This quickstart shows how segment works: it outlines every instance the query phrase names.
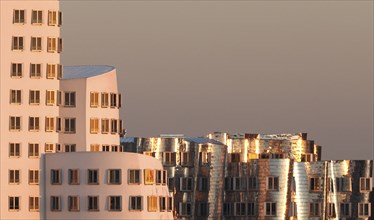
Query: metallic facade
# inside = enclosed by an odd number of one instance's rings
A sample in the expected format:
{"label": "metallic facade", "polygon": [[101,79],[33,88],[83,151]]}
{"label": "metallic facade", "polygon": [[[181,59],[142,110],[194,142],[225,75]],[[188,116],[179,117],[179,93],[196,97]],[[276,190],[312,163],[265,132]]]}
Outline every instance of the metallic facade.
{"label": "metallic facade", "polygon": [[[169,181],[169,192],[174,195],[175,217],[181,219],[307,219],[370,219],[373,195],[372,193],[373,161],[367,160],[357,160],[321,161],[321,147],[308,140],[306,133],[265,135],[261,134],[231,134],[215,132],[203,138],[167,137],[147,138],[121,138],[122,150],[151,155],[163,161],[164,168],[168,169]],[[191,178],[192,183],[187,183],[183,178]],[[167,155],[171,152],[171,160]]]}

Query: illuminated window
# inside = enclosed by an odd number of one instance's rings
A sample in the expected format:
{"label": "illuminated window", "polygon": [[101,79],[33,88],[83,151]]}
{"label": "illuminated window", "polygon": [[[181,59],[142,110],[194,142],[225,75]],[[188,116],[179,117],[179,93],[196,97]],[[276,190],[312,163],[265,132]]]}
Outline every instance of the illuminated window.
{"label": "illuminated window", "polygon": [[79,197],[77,196],[68,196],[68,210],[71,211],[79,211]]}
{"label": "illuminated window", "polygon": [[141,182],[140,183],[141,179],[140,176],[141,170],[137,169],[135,170],[128,170],[128,183],[131,184],[140,184]]}
{"label": "illuminated window", "polygon": [[9,183],[12,184],[19,184],[20,182],[20,170],[9,170]]}
{"label": "illuminated window", "polygon": [[62,50],[62,40],[61,38],[53,37],[48,37],[47,40],[47,52],[53,53],[56,52],[61,52]]}
{"label": "illuminated window", "polygon": [[88,211],[99,211],[99,197],[97,196],[88,196]]}
{"label": "illuminated window", "polygon": [[109,94],[107,93],[102,93],[101,96],[101,105],[102,105],[101,107],[105,108],[109,106]]}
{"label": "illuminated window", "polygon": [[29,104],[34,105],[39,105],[40,103],[40,91],[36,90],[30,90],[29,93]]}
{"label": "illuminated window", "polygon": [[360,177],[360,191],[363,192],[370,192],[372,188],[372,179],[370,178],[364,177]]}
{"label": "illuminated window", "polygon": [[12,50],[23,50],[24,48],[24,37],[20,36],[14,36],[12,42]]}
{"label": "illuminated window", "polygon": [[155,183],[155,171],[150,169],[145,169],[144,172],[144,184],[147,185],[151,185]]}
{"label": "illuminated window", "polygon": [[60,169],[51,169],[51,183],[52,185],[56,185],[61,184],[61,180],[62,172]]}
{"label": "illuminated window", "polygon": [[209,203],[204,202],[200,202],[202,203],[199,203],[198,208],[198,216],[205,216],[205,217],[209,215]]}
{"label": "illuminated window", "polygon": [[79,169],[69,169],[68,172],[68,183],[71,185],[78,185],[80,184],[80,180]]}
{"label": "illuminated window", "polygon": [[320,216],[320,211],[321,211],[320,207],[320,203],[310,203],[309,206],[309,216],[312,217],[316,217]]}
{"label": "illuminated window", "polygon": [[29,170],[29,184],[35,185],[39,184],[39,170]]}
{"label": "illuminated window", "polygon": [[40,37],[31,37],[31,51],[35,51],[37,52],[42,50],[42,38]]}
{"label": "illuminated window", "polygon": [[321,191],[321,178],[319,177],[312,177],[310,178],[309,179],[309,190],[312,191]]}
{"label": "illuminated window", "polygon": [[93,133],[98,133],[99,131],[99,119],[97,118],[91,118],[90,121],[90,132]]}
{"label": "illuminated window", "polygon": [[121,170],[119,169],[109,169],[108,172],[108,184],[121,184]]}
{"label": "illuminated window", "polygon": [[301,162],[313,162],[314,160],[314,154],[308,153],[306,154],[302,154],[301,157]]}
{"label": "illuminated window", "polygon": [[32,10],[32,15],[31,24],[36,24],[41,25],[43,20],[42,18],[43,16],[43,12],[40,10]]}
{"label": "illuminated window", "polygon": [[182,216],[191,216],[192,210],[192,204],[190,203],[181,203],[180,201],[179,206],[179,214]]}
{"label": "illuminated window", "polygon": [[202,151],[204,152],[200,152],[200,165],[206,165],[210,164],[211,154],[210,152]]}
{"label": "illuminated window", "polygon": [[50,132],[54,131],[55,127],[54,125],[55,125],[54,121],[54,117],[46,117],[45,120],[45,130],[46,132]]}
{"label": "illuminated window", "polygon": [[62,13],[58,11],[48,11],[48,25],[51,26],[61,26],[62,22]]}
{"label": "illuminated window", "polygon": [[349,203],[340,203],[340,217],[350,217],[351,215],[351,204]]}
{"label": "illuminated window", "polygon": [[17,116],[10,116],[9,125],[10,123],[9,127],[10,131],[20,131],[21,129],[21,117]]}
{"label": "illuminated window", "polygon": [[32,212],[37,212],[39,211],[39,207],[40,199],[39,197],[29,197],[29,211]]}
{"label": "illuminated window", "polygon": [[10,90],[10,103],[13,104],[21,104],[22,98],[22,91],[20,90]]}
{"label": "illuminated window", "polygon": [[45,152],[53,152],[54,146],[54,144],[52,143],[45,143]]}
{"label": "illuminated window", "polygon": [[58,77],[60,70],[61,72],[62,65],[58,64],[53,64],[49,63],[48,65],[47,63],[47,71],[46,78],[49,79],[56,79],[54,78]]}
{"label": "illuminated window", "polygon": [[9,157],[20,157],[20,143],[9,143]]}
{"label": "illuminated window", "polygon": [[9,199],[9,211],[19,211],[20,209],[20,197],[18,197],[10,196]]}
{"label": "illuminated window", "polygon": [[51,211],[61,211],[61,197],[59,196],[51,196],[50,200],[51,204]]}
{"label": "illuminated window", "polygon": [[276,216],[276,203],[272,202],[266,202],[265,205],[265,215],[268,216]]}
{"label": "illuminated window", "polygon": [[268,177],[267,180],[267,189],[270,190],[279,190],[279,177]]}
{"label": "illuminated window", "polygon": [[190,177],[181,177],[180,180],[180,191],[192,191],[193,189],[193,179]]}
{"label": "illuminated window", "polygon": [[148,196],[147,198],[148,208],[148,212],[156,212],[158,208],[157,203],[158,197],[156,196]]}
{"label": "illuminated window", "polygon": [[88,169],[87,175],[88,177],[87,183],[91,185],[95,185],[99,184],[99,170],[95,169]]}
{"label": "illuminated window", "polygon": [[24,24],[25,22],[25,10],[14,10],[13,13],[13,23],[16,24]]}
{"label": "illuminated window", "polygon": [[97,92],[91,92],[90,95],[90,106],[93,107],[98,107],[99,105],[99,93]]}
{"label": "illuminated window", "polygon": [[28,156],[31,158],[38,158],[39,156],[39,144],[37,143],[30,143],[28,144],[29,148]]}
{"label": "illuminated window", "polygon": [[21,63],[12,63],[11,66],[11,77],[18,78],[22,77],[23,73],[23,64]]}
{"label": "illuminated window", "polygon": [[130,196],[129,199],[129,205],[130,203],[129,210],[132,211],[141,211],[143,209],[142,206],[142,196]]}
{"label": "illuminated window", "polygon": [[47,90],[46,93],[46,105],[54,105],[55,103],[55,91],[51,90]]}
{"label": "illuminated window", "polygon": [[90,151],[95,152],[96,152],[100,151],[99,147],[100,149],[100,145],[98,144],[91,144],[90,147]]}
{"label": "illuminated window", "polygon": [[40,126],[40,122],[39,117],[29,117],[29,131],[39,131]]}

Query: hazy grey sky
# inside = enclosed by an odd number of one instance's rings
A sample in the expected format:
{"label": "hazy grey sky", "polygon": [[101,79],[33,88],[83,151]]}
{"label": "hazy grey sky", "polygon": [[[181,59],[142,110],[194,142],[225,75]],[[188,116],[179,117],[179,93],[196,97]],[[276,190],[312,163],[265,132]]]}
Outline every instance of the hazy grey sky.
{"label": "hazy grey sky", "polygon": [[116,66],[118,75],[120,91],[123,95],[124,106],[121,115],[130,136],[156,136],[162,133],[182,133],[188,136],[199,136],[214,131],[267,133],[307,132],[310,138],[323,146],[323,159],[373,159],[373,1],[156,1],[85,1],[61,1],[64,18],[62,34],[64,40],[64,51],[62,60],[65,65],[90,64],[107,64]]}

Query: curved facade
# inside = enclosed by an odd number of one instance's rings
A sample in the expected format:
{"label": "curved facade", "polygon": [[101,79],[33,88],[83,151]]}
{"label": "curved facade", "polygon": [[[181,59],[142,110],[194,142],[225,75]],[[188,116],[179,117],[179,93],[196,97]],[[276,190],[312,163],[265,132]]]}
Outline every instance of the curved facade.
{"label": "curved facade", "polygon": [[162,175],[166,175],[159,160],[148,156],[138,154],[128,153],[96,152],[78,152],[74,153],[67,153],[51,154],[45,155],[45,191],[43,195],[46,202],[45,219],[173,219],[172,211],[174,207],[168,206],[172,201],[165,179]]}

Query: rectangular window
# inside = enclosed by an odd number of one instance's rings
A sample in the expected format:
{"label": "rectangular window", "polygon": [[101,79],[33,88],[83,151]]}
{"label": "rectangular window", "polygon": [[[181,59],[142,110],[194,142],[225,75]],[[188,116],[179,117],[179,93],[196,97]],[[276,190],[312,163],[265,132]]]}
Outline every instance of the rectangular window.
{"label": "rectangular window", "polygon": [[90,151],[95,152],[96,152],[100,151],[99,147],[100,149],[100,145],[98,144],[91,144],[90,147]]}
{"label": "rectangular window", "polygon": [[10,126],[10,131],[20,131],[21,129],[21,117],[17,116],[10,116],[10,122],[9,120]]}
{"label": "rectangular window", "polygon": [[312,177],[310,178],[309,179],[309,190],[312,191],[321,191],[321,178],[319,177]]}
{"label": "rectangular window", "polygon": [[109,169],[108,172],[108,184],[121,184],[121,170],[119,169]]}
{"label": "rectangular window", "polygon": [[128,209],[131,211],[141,211],[143,209],[142,206],[142,196],[130,196],[129,199],[130,208]]}
{"label": "rectangular window", "polygon": [[42,74],[41,75],[42,71],[42,64],[38,64],[32,63],[30,65],[30,78],[40,78]]}
{"label": "rectangular window", "polygon": [[12,184],[19,184],[20,182],[20,170],[9,170],[9,183]]}
{"label": "rectangular window", "polygon": [[340,203],[340,217],[350,217],[351,215],[351,204],[349,203]]}
{"label": "rectangular window", "polygon": [[102,145],[102,151],[107,152],[111,151],[110,150],[110,146],[108,145]]}
{"label": "rectangular window", "polygon": [[320,207],[320,203],[310,203],[309,206],[309,216],[312,217],[316,217],[320,216],[320,211],[321,211]]}
{"label": "rectangular window", "polygon": [[75,93],[76,92],[64,92],[64,106],[67,107],[75,107],[75,99],[76,101],[75,96],[76,98]]}
{"label": "rectangular window", "polygon": [[232,163],[236,163],[240,162],[240,153],[231,153],[229,156],[230,162]]}
{"label": "rectangular window", "polygon": [[308,153],[304,154],[301,154],[301,162],[313,162],[314,160],[314,154]]}
{"label": "rectangular window", "polygon": [[249,191],[253,191],[257,190],[257,184],[258,186],[257,181],[257,177],[250,176],[249,178],[248,176],[248,189]]}
{"label": "rectangular window", "polygon": [[268,177],[267,182],[267,189],[270,190],[279,190],[279,177]]}
{"label": "rectangular window", "polygon": [[191,203],[181,203],[180,201],[179,206],[179,212],[181,216],[191,216],[192,211],[192,207]]}
{"label": "rectangular window", "polygon": [[229,216],[233,215],[233,203],[224,203],[223,206],[223,215],[225,216]]}
{"label": "rectangular window", "polygon": [[123,197],[119,196],[109,196],[109,211],[121,211],[122,209],[121,198]]}
{"label": "rectangular window", "polygon": [[113,108],[117,107],[117,95],[118,94],[112,93],[110,95],[110,107]]}
{"label": "rectangular window", "polygon": [[181,177],[180,180],[180,191],[192,191],[193,189],[193,178],[191,177]]}
{"label": "rectangular window", "polygon": [[29,143],[28,145],[29,149],[28,156],[31,158],[38,158],[39,156],[39,144],[37,143]]}
{"label": "rectangular window", "polygon": [[168,202],[167,211],[172,211],[173,209],[173,197],[168,197]]}
{"label": "rectangular window", "polygon": [[58,25],[61,26],[62,24],[62,12],[59,11],[58,16],[59,14],[58,19]]}
{"label": "rectangular window", "polygon": [[21,78],[23,75],[23,64],[21,63],[12,63],[11,66],[11,77],[17,78]]}
{"label": "rectangular window", "polygon": [[32,185],[38,185],[39,183],[39,170],[29,170],[29,184]]}
{"label": "rectangular window", "polygon": [[48,153],[53,152],[54,146],[54,144],[52,143],[45,143],[45,152]]}
{"label": "rectangular window", "polygon": [[58,44],[57,46],[58,42],[57,43],[58,39],[59,38],[53,37],[48,37],[47,40],[47,52],[52,52],[50,53],[57,52],[58,50]]}
{"label": "rectangular window", "polygon": [[88,179],[87,183],[91,185],[95,185],[99,184],[99,174],[97,169],[88,169]]}
{"label": "rectangular window", "polygon": [[175,153],[169,152],[163,152],[163,165],[171,165],[171,166],[175,165]]}
{"label": "rectangular window", "polygon": [[331,218],[337,217],[336,216],[335,204],[333,203],[327,203],[327,216]]}
{"label": "rectangular window", "polygon": [[192,165],[192,156],[190,152],[180,152],[180,162],[181,166],[187,166]]}
{"label": "rectangular window", "polygon": [[167,211],[167,197],[160,196],[159,199],[160,212],[164,212]]}
{"label": "rectangular window", "polygon": [[40,199],[39,197],[29,197],[29,211],[32,212],[37,212],[39,211],[39,207]]}
{"label": "rectangular window", "polygon": [[19,211],[20,209],[20,197],[18,197],[10,196],[9,199],[9,211]]}
{"label": "rectangular window", "polygon": [[118,108],[121,108],[122,106],[121,94],[118,94]]}
{"label": "rectangular window", "polygon": [[102,93],[101,96],[101,102],[102,100],[101,105],[101,107],[105,108],[109,106],[109,94],[107,93]]}
{"label": "rectangular window", "polygon": [[141,170],[137,169],[138,170],[128,170],[128,183],[131,184],[138,184],[142,183],[139,181],[141,180],[140,176]]}
{"label": "rectangular window", "polygon": [[99,197],[97,196],[88,196],[88,211],[99,211]]}
{"label": "rectangular window", "polygon": [[55,91],[51,90],[47,90],[46,93],[46,105],[54,105],[55,103]]}
{"label": "rectangular window", "polygon": [[66,144],[64,145],[65,149],[65,152],[76,152],[76,145],[74,144]]}
{"label": "rectangular window", "polygon": [[251,202],[247,204],[247,215],[250,216],[255,216],[256,214],[256,208],[255,203]]}
{"label": "rectangular window", "polygon": [[20,152],[21,146],[20,148],[20,143],[9,143],[9,157],[20,157]]}
{"label": "rectangular window", "polygon": [[297,204],[296,202],[292,202],[288,205],[290,205],[289,208],[289,216],[292,217],[296,217],[297,215]]}
{"label": "rectangular window", "polygon": [[90,133],[91,133],[95,134],[99,132],[99,119],[97,118],[90,118]]}
{"label": "rectangular window", "polygon": [[109,119],[102,119],[101,122],[101,132],[104,133],[109,133]]}
{"label": "rectangular window", "polygon": [[265,205],[265,215],[268,216],[276,216],[276,203],[272,202],[266,202]]}
{"label": "rectangular window", "polygon": [[74,118],[65,118],[64,121],[64,129],[65,133],[75,133],[76,131],[76,119]]}
{"label": "rectangular window", "polygon": [[209,204],[205,202],[201,202],[200,204],[199,202],[198,209],[198,216],[202,216],[202,217],[206,216],[205,217],[209,215]]}
{"label": "rectangular window", "polygon": [[31,37],[31,51],[38,52],[42,50],[42,38],[40,37]]}
{"label": "rectangular window", "polygon": [[58,53],[61,53],[63,49],[63,42],[62,38],[58,38]]}
{"label": "rectangular window", "polygon": [[99,105],[99,93],[97,92],[91,92],[90,95],[90,107],[98,107]]}
{"label": "rectangular window", "polygon": [[235,215],[238,216],[245,216],[246,214],[246,203],[240,202],[242,203],[235,203]]}
{"label": "rectangular window", "polygon": [[43,12],[44,11],[38,10],[32,10],[32,15],[31,24],[36,24],[40,25],[42,24]]}
{"label": "rectangular window", "polygon": [[56,117],[56,132],[61,132],[62,130],[62,119],[60,117]]}
{"label": "rectangular window", "polygon": [[58,79],[62,79],[63,77],[63,66],[59,64],[57,64],[57,77]]}
{"label": "rectangular window", "polygon": [[209,185],[208,178],[206,177],[200,177],[199,180],[199,191],[204,192],[210,191],[209,190]]}
{"label": "rectangular window", "polygon": [[351,180],[351,178],[349,177],[337,177],[336,180],[336,185],[337,189],[336,187],[337,192],[348,192],[352,191]]}
{"label": "rectangular window", "polygon": [[13,13],[13,23],[16,24],[24,24],[25,22],[25,10],[14,10]]}
{"label": "rectangular window", "polygon": [[372,188],[372,178],[362,177],[360,177],[360,192],[370,192]]}
{"label": "rectangular window", "polygon": [[155,183],[155,171],[150,169],[145,169],[144,172],[144,184],[147,185],[151,185]]}
{"label": "rectangular window", "polygon": [[29,117],[29,131],[39,131],[40,125],[40,121],[39,117]]}
{"label": "rectangular window", "polygon": [[210,152],[202,151],[204,152],[200,152],[200,165],[208,165],[210,164],[211,154]]}
{"label": "rectangular window", "polygon": [[59,64],[52,64],[48,63],[47,65],[47,69],[46,78],[49,79],[55,79],[57,77],[58,65]]}
{"label": "rectangular window", "polygon": [[61,211],[61,197],[59,196],[52,196],[50,197],[51,207],[51,211]]}
{"label": "rectangular window", "polygon": [[12,43],[12,50],[23,50],[24,48],[24,37],[20,36],[13,36]]}
{"label": "rectangular window", "polygon": [[45,120],[45,131],[47,132],[51,132],[55,130],[55,124],[54,117],[46,117]]}
{"label": "rectangular window", "polygon": [[371,215],[370,211],[371,207],[370,208],[371,204],[369,203],[359,203],[358,206],[358,217],[370,217]]}
{"label": "rectangular window", "polygon": [[162,170],[156,170],[156,181],[155,181],[157,185],[161,184],[162,182]]}
{"label": "rectangular window", "polygon": [[157,201],[158,200],[157,196],[148,196],[147,198],[148,208],[148,212],[156,212],[158,210]]}
{"label": "rectangular window", "polygon": [[78,185],[80,184],[80,180],[79,169],[69,169],[68,172],[68,176],[69,184],[72,185]]}
{"label": "rectangular window", "polygon": [[60,26],[62,21],[61,22],[62,15],[61,17],[61,12],[57,11],[48,11],[48,25],[51,26]]}
{"label": "rectangular window", "polygon": [[22,98],[22,91],[20,90],[10,90],[10,103],[13,104],[21,104]]}
{"label": "rectangular window", "polygon": [[167,185],[167,178],[168,180],[167,170],[163,170],[162,173],[162,185]]}
{"label": "rectangular window", "polygon": [[32,105],[39,105],[40,103],[40,91],[36,90],[30,90],[29,93],[29,104]]}
{"label": "rectangular window", "polygon": [[170,178],[168,178],[168,187],[169,191],[174,191],[174,186],[175,186],[174,182],[174,178],[172,177]]}
{"label": "rectangular window", "polygon": [[111,133],[118,133],[118,124],[116,119],[111,119]]}
{"label": "rectangular window", "polygon": [[59,169],[51,169],[51,184],[54,185],[60,184],[63,182],[61,181],[62,171]]}
{"label": "rectangular window", "polygon": [[71,211],[79,211],[79,196],[68,196],[68,210]]}

